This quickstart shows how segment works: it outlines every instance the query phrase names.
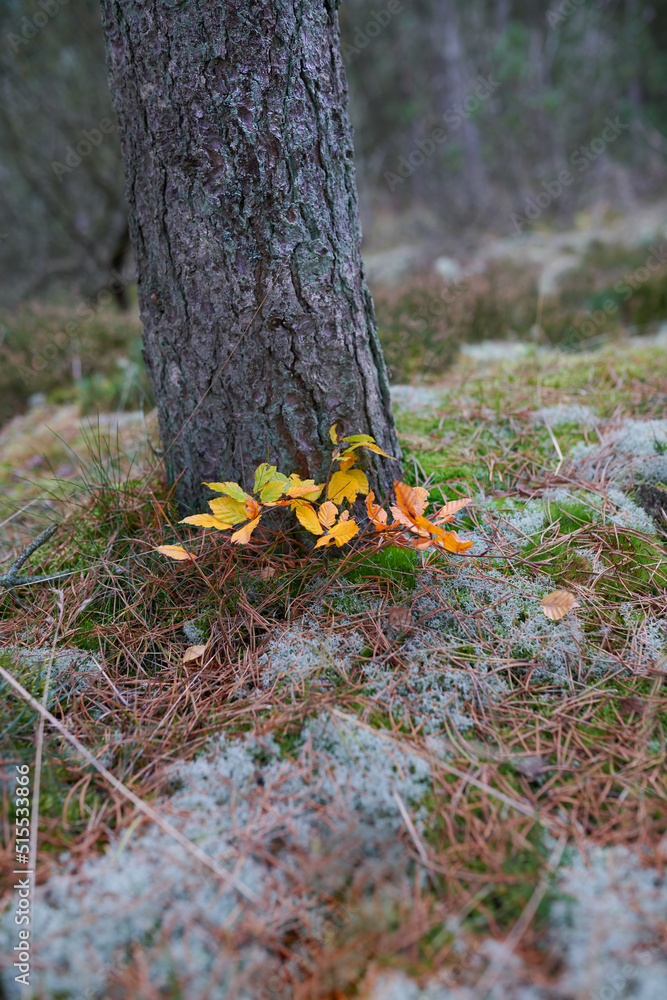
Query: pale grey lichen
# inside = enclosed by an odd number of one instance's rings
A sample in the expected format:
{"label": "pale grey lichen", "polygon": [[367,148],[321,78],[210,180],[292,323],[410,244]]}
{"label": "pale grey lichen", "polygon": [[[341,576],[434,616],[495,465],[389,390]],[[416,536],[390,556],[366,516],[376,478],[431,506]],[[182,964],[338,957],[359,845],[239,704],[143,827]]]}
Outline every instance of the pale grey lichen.
{"label": "pale grey lichen", "polygon": [[[411,811],[418,830],[424,824],[419,804],[429,787],[429,768],[423,759],[401,750],[378,734],[338,719],[319,717],[306,724],[297,762],[284,758],[272,737],[217,741],[205,757],[173,766],[170,776],[180,788],[155,804],[158,811],[261,898],[253,910],[258,926],[266,920],[275,933],[298,912],[313,937],[324,935],[327,917],[318,892],[324,884],[329,899],[344,892],[350,878],[401,878],[410,862],[398,834],[403,822],[394,792]],[[32,939],[35,945],[30,988],[21,997],[79,997],[88,989],[100,997],[108,971],[124,964],[133,944],[141,943],[153,988],[157,991],[175,983],[189,1000],[223,1000],[233,993],[244,1000],[257,1000],[254,988],[242,986],[243,974],[269,975],[272,957],[256,944],[238,949],[224,944],[224,928],[235,925],[239,897],[157,827],[150,826],[143,832],[112,839],[106,854],[86,861],[79,867],[66,863],[37,890],[33,903]],[[0,922],[0,945],[8,955],[17,939],[11,911]],[[312,886],[303,882],[303,851],[313,864]],[[5,971],[3,982],[7,995],[13,997],[13,973]]]}
{"label": "pale grey lichen", "polygon": [[325,630],[316,619],[309,614],[296,625],[288,628],[270,640],[267,651],[260,656],[259,664],[262,669],[262,683],[264,687],[283,682],[293,687],[300,687],[307,678],[319,672],[328,672],[334,676],[350,669],[352,656],[360,652],[364,644],[363,636],[355,629],[345,633],[339,631]]}
{"label": "pale grey lichen", "polygon": [[388,972],[378,977],[370,993],[371,1000],[479,1000],[480,994],[474,984],[478,974],[473,967],[476,956],[495,963],[494,985],[486,1000],[554,1000],[575,997],[589,1000],[664,1000],[667,977],[667,953],[663,941],[664,914],[667,910],[667,881],[660,869],[642,862],[639,852],[623,846],[604,848],[589,846],[585,858],[577,851],[570,852],[555,881],[556,897],[552,900],[549,911],[548,949],[560,964],[560,971],[554,980],[536,984],[515,952],[506,951],[502,942],[486,939],[465,964],[466,973],[455,977],[447,966],[422,989],[404,971]]}
{"label": "pale grey lichen", "polygon": [[53,654],[50,676],[48,707],[52,707],[58,701],[67,697],[73,693],[80,693],[89,687],[92,677],[100,674],[100,667],[88,651],[75,648],[57,648],[54,655],[51,646],[27,647],[11,644],[3,647],[2,652],[10,657],[18,664],[22,676],[28,675],[36,680],[45,679],[49,663]]}
{"label": "pale grey lichen", "polygon": [[183,622],[182,628],[185,638],[190,645],[202,645],[206,644],[208,637],[200,627],[195,620]]}
{"label": "pale grey lichen", "polygon": [[600,422],[600,418],[590,407],[580,404],[559,404],[552,407],[541,407],[530,415],[531,421],[535,423],[543,423],[554,429],[571,425],[588,428],[596,427]]}
{"label": "pale grey lichen", "polygon": [[579,444],[572,451],[571,459],[575,467],[589,475],[594,474],[601,458],[606,481],[625,486],[642,481],[655,483],[667,481],[667,420],[646,420],[626,419],[619,426],[611,427],[602,436],[599,446]]}

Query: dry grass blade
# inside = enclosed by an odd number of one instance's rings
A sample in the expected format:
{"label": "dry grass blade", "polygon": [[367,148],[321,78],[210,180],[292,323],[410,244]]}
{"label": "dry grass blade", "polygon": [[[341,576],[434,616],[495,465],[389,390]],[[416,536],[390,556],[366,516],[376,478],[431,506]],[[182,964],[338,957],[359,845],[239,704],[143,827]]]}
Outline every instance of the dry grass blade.
{"label": "dry grass blade", "polygon": [[168,821],[121,782],[97,760],[77,738],[67,730],[65,726],[27,692],[5,668],[0,665],[0,676],[18,693],[20,697],[52,725],[103,778],[125,798],[132,802],[135,807],[184,848],[189,854],[212,871],[216,876],[229,885],[250,902],[259,902],[257,894],[242,883],[237,877],[218,866],[216,862]]}
{"label": "dry grass blade", "polygon": [[[34,774],[32,796],[32,806],[30,818],[29,861],[32,872],[30,887],[32,895],[36,884],[37,872],[39,809],[44,731],[44,714],[40,713],[36,737]],[[43,697],[43,710],[46,711],[49,694],[51,675],[58,638],[62,625],[64,614],[64,595],[62,591],[57,591],[59,614],[54,633],[51,651],[46,672]]]}
{"label": "dry grass blade", "polygon": [[[476,986],[476,993],[480,1000],[485,1000],[492,991],[502,971],[504,965],[515,950],[536,915],[539,906],[549,887],[549,881],[548,876],[543,876],[535,889],[522,913],[504,943],[503,953],[492,962]],[[557,869],[567,843],[567,834],[562,834],[555,846],[547,863],[547,870],[552,876]]]}

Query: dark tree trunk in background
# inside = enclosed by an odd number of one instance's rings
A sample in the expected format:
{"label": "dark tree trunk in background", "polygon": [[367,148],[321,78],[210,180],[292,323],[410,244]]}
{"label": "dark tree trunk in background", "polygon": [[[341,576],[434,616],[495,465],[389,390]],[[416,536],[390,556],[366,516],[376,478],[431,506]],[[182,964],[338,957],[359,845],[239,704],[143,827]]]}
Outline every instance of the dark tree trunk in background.
{"label": "dark tree trunk in background", "polygon": [[[324,0],[295,3],[279,0],[101,0],[111,87],[119,122],[144,330],[144,354],[156,399],[169,479],[179,479],[178,496],[185,505],[198,507],[206,494],[201,481],[233,479],[250,483],[253,467],[268,459],[284,471],[317,478],[329,464],[329,426],[339,419],[348,433],[371,433],[389,454],[400,455],[391,415],[387,376],[376,332],[373,305],[363,277],[351,131],[335,8]],[[383,460],[377,468],[381,489],[389,487],[400,466]],[[231,355],[220,377],[214,376]]]}
{"label": "dark tree trunk in background", "polygon": [[[444,32],[443,53],[449,84],[445,102],[446,108],[456,105],[462,105],[470,94],[464,50],[459,29],[456,5],[452,0],[446,0],[443,9]],[[465,151],[465,163],[469,202],[468,211],[477,215],[482,212],[488,201],[488,185],[481,154],[481,144],[478,127],[471,118],[464,118],[461,124],[462,143]]]}

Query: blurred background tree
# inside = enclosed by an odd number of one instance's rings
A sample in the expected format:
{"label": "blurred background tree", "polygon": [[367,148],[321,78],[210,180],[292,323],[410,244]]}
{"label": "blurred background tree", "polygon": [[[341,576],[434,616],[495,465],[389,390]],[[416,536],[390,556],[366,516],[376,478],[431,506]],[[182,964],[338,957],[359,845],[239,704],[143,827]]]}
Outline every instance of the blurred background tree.
{"label": "blurred background tree", "polygon": [[[129,248],[123,178],[119,145],[108,87],[98,0],[71,0],[62,7],[61,0],[44,0],[42,6],[33,0],[5,0],[0,6],[0,131],[0,173],[3,195],[0,211],[0,264],[3,276],[0,304],[8,305],[60,289],[88,298],[111,280],[111,271],[122,268]],[[126,303],[121,288],[113,287],[121,305]],[[111,122],[111,132],[100,131],[102,121]]]}
{"label": "blurred background tree", "polygon": [[[541,182],[554,180],[576,150],[600,135],[608,115],[632,126],[553,207],[552,218],[564,224],[593,198],[630,210],[638,199],[657,195],[664,183],[667,141],[667,5],[631,0],[553,0],[549,7],[539,0],[470,0],[463,5],[449,0],[405,0],[376,37],[370,38],[365,27],[388,5],[360,0],[345,0],[339,11],[351,97],[351,113],[355,128],[357,166],[366,231],[372,242],[395,237],[395,228],[386,221],[400,217],[404,236],[438,233],[451,244],[481,232],[512,232],[511,219],[540,188]],[[438,126],[444,126],[450,135],[407,181],[391,191],[382,176]],[[472,94],[479,75],[497,80],[500,86],[457,128],[447,128],[446,115]]]}
{"label": "blurred background tree", "polygon": [[[632,125],[551,208],[550,218],[564,224],[594,197],[626,210],[662,191],[667,158],[667,5],[631,0],[554,0],[548,9],[541,0],[390,0],[343,0],[338,12],[355,129],[356,159],[367,243],[373,246],[426,236],[451,248],[484,232],[512,232],[511,216],[568,165],[572,153],[600,134],[609,115]],[[1,305],[61,288],[89,296],[122,262],[128,247],[120,151],[115,131],[61,178],[53,169],[102,119],[113,118],[107,84],[97,0],[5,0],[0,7],[1,128],[0,171],[4,196],[0,210]],[[412,175],[391,187],[385,177],[439,126],[448,136]],[[453,128],[447,122],[474,92],[479,75],[499,82],[494,91]]]}
{"label": "blurred background tree", "polygon": [[[350,93],[365,254],[380,321],[380,334],[397,379],[423,368],[423,339],[436,338],[439,362],[429,372],[450,361],[458,343],[489,336],[526,335],[535,324],[539,291],[534,273],[520,274],[521,288],[488,272],[466,286],[453,311],[441,310],[420,339],[418,318],[441,293],[433,286],[388,303],[383,297],[393,276],[376,285],[372,257],[402,247],[419,248],[417,268],[396,273],[396,282],[417,273],[433,278],[432,264],[441,254],[468,261],[492,237],[580,226],[582,216],[634,216],[642,207],[660,203],[667,174],[667,5],[652,0],[485,0],[343,0],[338,10]],[[6,361],[0,374],[0,420],[25,405],[30,395],[99,376],[86,397],[106,405],[136,402],[141,392],[127,389],[129,373],[141,372],[136,306],[123,329],[99,310],[137,304],[131,282],[117,275],[132,276],[120,151],[107,84],[98,0],[5,0],[0,6],[0,173],[3,195],[0,205],[0,344]],[[529,226],[516,226],[528,207],[605,130],[607,118],[627,126],[562,190]],[[549,337],[554,337],[612,283],[625,251],[620,251],[598,280],[592,272],[563,298],[569,312],[541,318]],[[642,303],[622,317],[625,324],[663,316],[667,290],[646,287]],[[77,313],[79,326],[50,359],[66,310]],[[92,141],[104,121],[114,123],[98,143]],[[481,100],[480,78],[492,82]],[[413,368],[401,361],[413,351]]]}

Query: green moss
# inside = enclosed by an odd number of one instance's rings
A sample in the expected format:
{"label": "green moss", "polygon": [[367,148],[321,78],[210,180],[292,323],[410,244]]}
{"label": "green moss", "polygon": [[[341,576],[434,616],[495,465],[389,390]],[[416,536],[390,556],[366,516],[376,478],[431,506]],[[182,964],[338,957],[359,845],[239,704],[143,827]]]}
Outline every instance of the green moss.
{"label": "green moss", "polygon": [[420,561],[420,554],[412,549],[405,549],[392,546],[386,546],[376,552],[356,560],[346,576],[350,582],[357,582],[374,580],[391,581],[398,585],[403,589],[412,590],[416,585],[416,571]]}

